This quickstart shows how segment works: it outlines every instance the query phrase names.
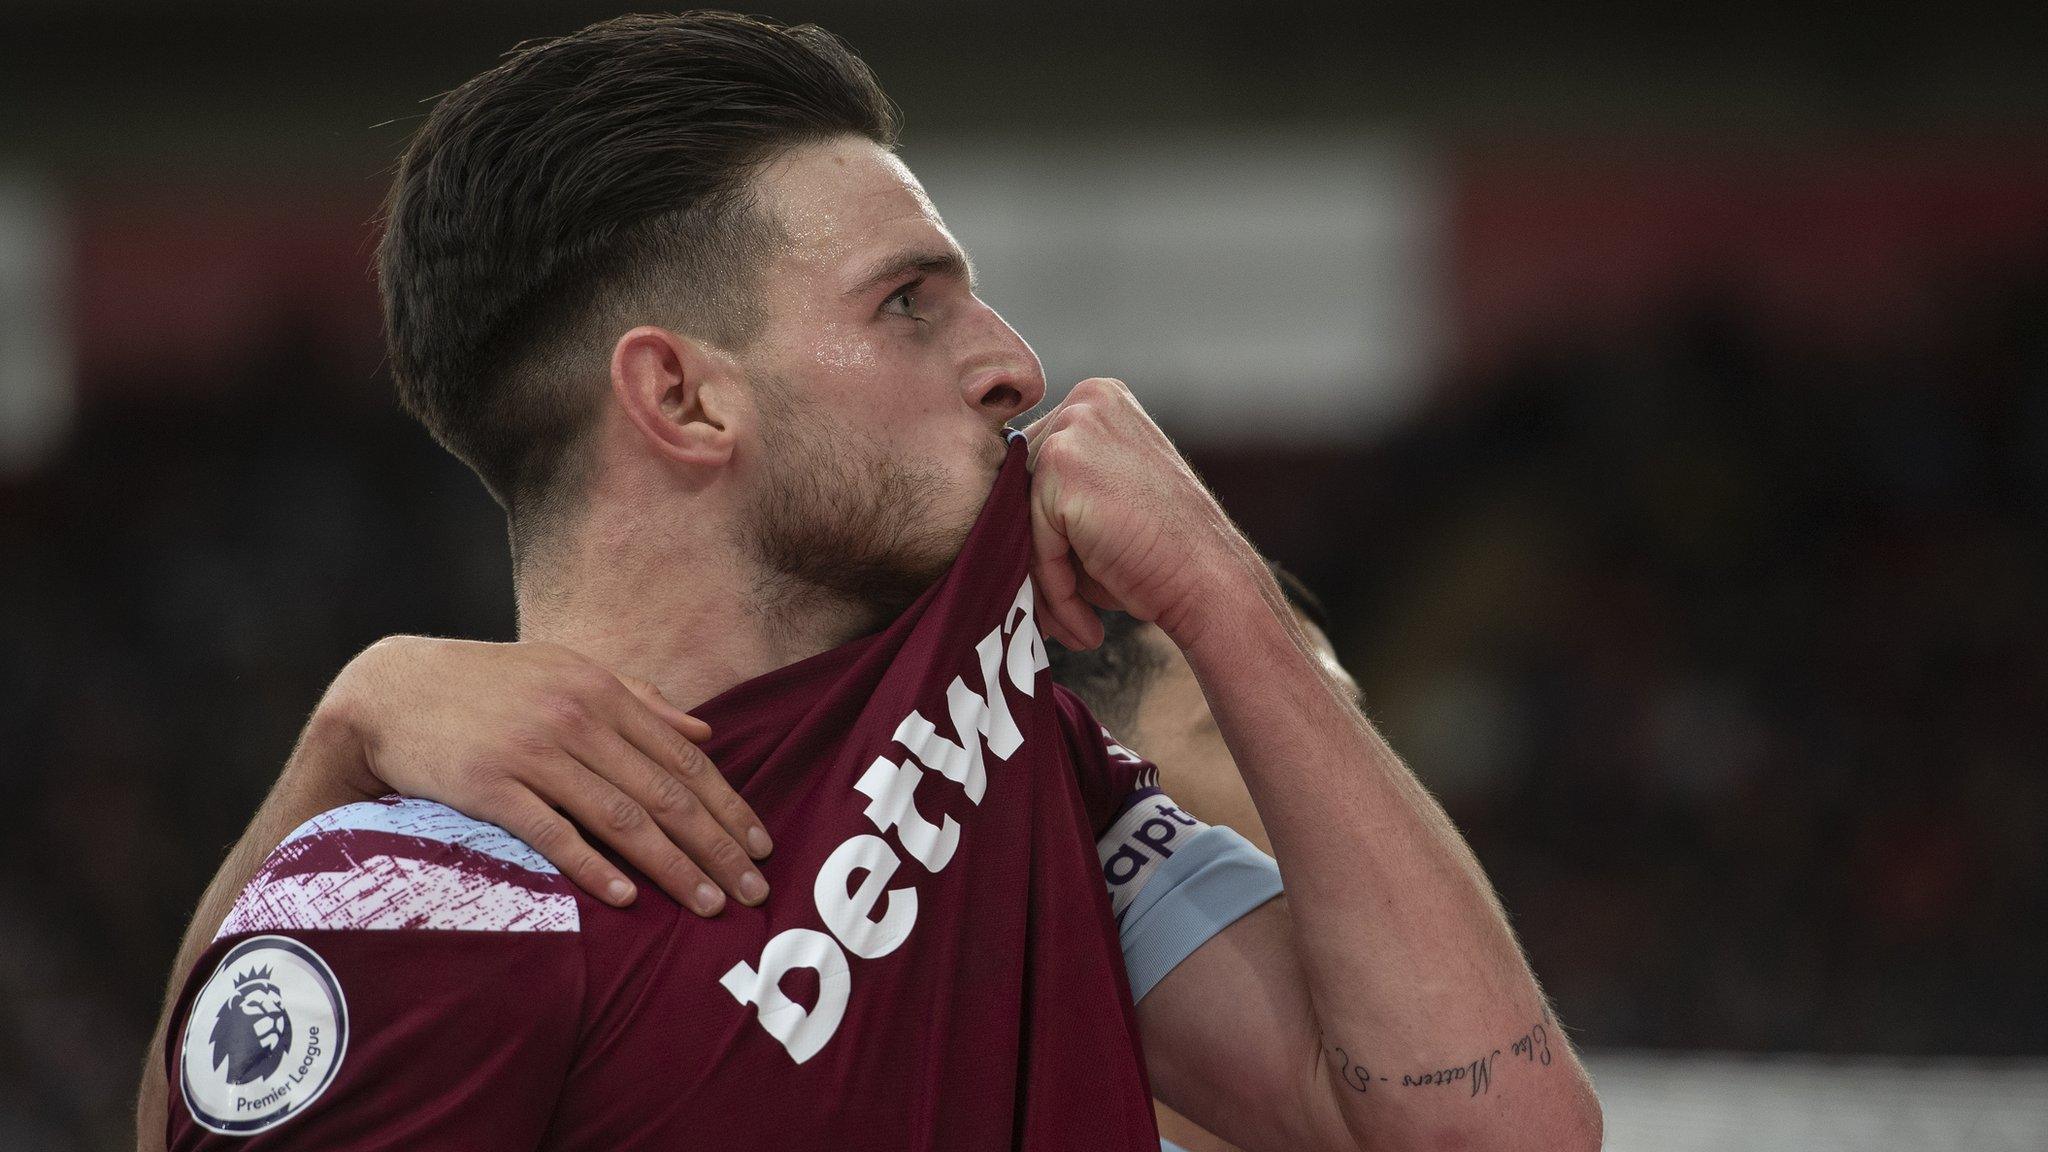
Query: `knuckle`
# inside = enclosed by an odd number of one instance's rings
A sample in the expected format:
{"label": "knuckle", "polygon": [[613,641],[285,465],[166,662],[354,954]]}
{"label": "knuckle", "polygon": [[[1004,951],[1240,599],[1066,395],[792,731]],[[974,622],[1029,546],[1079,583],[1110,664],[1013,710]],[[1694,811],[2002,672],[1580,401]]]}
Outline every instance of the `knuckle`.
{"label": "knuckle", "polygon": [[664,741],[675,769],[685,775],[694,776],[700,772],[706,762],[702,754],[694,745],[671,730],[664,728]]}
{"label": "knuckle", "polygon": [[626,690],[617,677],[600,667],[586,661],[570,676],[570,682],[582,696],[592,699],[604,699]]}
{"label": "knuckle", "polygon": [[663,775],[658,778],[650,804],[650,811],[658,817],[679,818],[689,815],[696,806],[696,799],[689,789],[673,778]]}
{"label": "knuckle", "polygon": [[493,789],[500,780],[510,775],[496,760],[484,758],[467,758],[457,762],[451,767],[450,778],[452,783],[472,794],[485,793]]}
{"label": "knuckle", "polygon": [[551,859],[567,849],[572,835],[566,822],[552,816],[537,819],[523,832],[522,839],[534,850]]}
{"label": "knuckle", "polygon": [[[513,811],[526,788],[520,783],[519,774],[511,763],[494,757],[483,757],[462,762],[454,771],[452,783],[461,795],[473,797],[480,806],[488,806],[494,811]],[[490,812],[479,811],[476,815],[488,819]]]}
{"label": "knuckle", "polygon": [[[558,743],[545,730],[523,729],[510,734],[508,745],[514,757],[522,761],[531,761],[544,759],[556,749]],[[511,774],[488,762],[481,762],[478,773],[485,776]]]}
{"label": "knuckle", "polygon": [[554,731],[574,732],[581,731],[589,721],[589,713],[582,701],[575,694],[559,691],[550,691],[543,694],[535,705],[536,714]]}
{"label": "knuckle", "polygon": [[485,763],[463,769],[458,772],[459,784],[467,813],[481,820],[504,824],[516,818],[524,790],[515,783],[508,772]]}
{"label": "knuckle", "polygon": [[629,833],[637,830],[647,821],[647,814],[640,804],[624,794],[615,791],[603,801],[600,811],[604,826],[614,833]]}
{"label": "knuckle", "polygon": [[719,874],[736,875],[751,865],[750,860],[736,842],[721,832],[708,847],[698,854],[703,863]]}
{"label": "knuckle", "polygon": [[729,823],[735,826],[744,827],[759,822],[758,817],[742,797],[736,791],[727,795],[721,807]]}

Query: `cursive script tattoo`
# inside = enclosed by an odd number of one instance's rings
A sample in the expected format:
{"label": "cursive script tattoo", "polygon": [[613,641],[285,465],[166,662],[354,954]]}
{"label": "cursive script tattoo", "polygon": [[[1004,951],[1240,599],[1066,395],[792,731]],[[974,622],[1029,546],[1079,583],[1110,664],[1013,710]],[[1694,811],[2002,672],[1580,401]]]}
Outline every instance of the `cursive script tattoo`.
{"label": "cursive script tattoo", "polygon": [[1536,1023],[1525,1034],[1512,1042],[1510,1048],[1510,1054],[1523,1057],[1527,1061],[1534,1062],[1547,1067],[1552,1062],[1552,1055],[1548,1043],[1548,1033],[1544,1024]]}
{"label": "cursive script tattoo", "polygon": [[[1520,1035],[1509,1041],[1505,1050],[1497,1048],[1463,1063],[1402,1074],[1397,1082],[1404,1088],[1430,1088],[1451,1085],[1464,1085],[1469,1099],[1490,1093],[1497,1062],[1505,1056],[1510,1061],[1542,1067],[1549,1067],[1553,1060],[1549,1039],[1550,1014],[1546,1008],[1543,1020],[1534,1023]],[[1388,1083],[1387,1075],[1374,1076],[1346,1047],[1326,1042],[1325,1048],[1343,1083],[1356,1092],[1366,1093],[1374,1082]]]}
{"label": "cursive script tattoo", "polygon": [[[1358,1093],[1366,1093],[1371,1086],[1372,1077],[1366,1066],[1354,1061],[1345,1048],[1335,1045],[1327,1045],[1327,1050],[1337,1068],[1339,1077],[1349,1087]],[[1384,1081],[1387,1077],[1381,1076],[1380,1080]]]}
{"label": "cursive script tattoo", "polygon": [[1493,1062],[1502,1054],[1496,1048],[1487,1055],[1477,1058],[1464,1065],[1425,1071],[1418,1074],[1402,1074],[1401,1083],[1404,1087],[1421,1087],[1463,1083],[1469,1084],[1469,1096],[1477,1096],[1490,1091]]}

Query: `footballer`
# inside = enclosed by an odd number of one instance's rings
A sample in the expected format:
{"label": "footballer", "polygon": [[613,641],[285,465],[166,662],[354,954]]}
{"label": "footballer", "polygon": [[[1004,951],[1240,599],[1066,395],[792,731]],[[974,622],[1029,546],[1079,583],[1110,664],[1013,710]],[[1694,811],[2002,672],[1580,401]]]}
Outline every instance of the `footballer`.
{"label": "footballer", "polygon": [[[1157,1149],[1153,1096],[1241,1148],[1597,1148],[1600,1113],[1474,858],[1434,802],[1361,714],[1257,555],[1121,383],[1085,380],[1028,429],[1010,427],[1046,394],[1038,357],[975,293],[971,264],[895,148],[895,112],[859,57],[822,29],[701,12],[617,19],[522,49],[441,99],[400,162],[378,261],[388,340],[401,400],[507,509],[521,640],[580,688],[539,694],[552,744],[519,742],[539,758],[645,762],[637,791],[596,792],[593,772],[557,774],[554,791],[505,789],[488,822],[422,795],[359,800],[337,779],[286,771],[197,917],[141,1107],[141,1140],[177,1148]],[[1048,672],[1047,638],[1083,651],[1101,640],[1100,607],[1153,624],[1187,665],[1269,835],[1274,856],[1173,802],[1155,766],[1116,740]],[[373,767],[387,729],[342,675],[293,762],[351,745]]]}

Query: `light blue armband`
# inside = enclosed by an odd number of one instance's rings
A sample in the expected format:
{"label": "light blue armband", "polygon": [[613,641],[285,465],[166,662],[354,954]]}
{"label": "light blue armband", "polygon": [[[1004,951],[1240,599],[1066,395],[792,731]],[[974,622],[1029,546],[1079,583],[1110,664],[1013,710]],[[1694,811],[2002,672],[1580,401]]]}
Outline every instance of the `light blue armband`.
{"label": "light blue armband", "polygon": [[1134,1000],[1141,1000],[1172,970],[1207,941],[1256,908],[1283,893],[1278,865],[1234,830],[1206,825],[1174,807],[1166,796],[1155,793],[1134,804],[1099,845],[1118,920],[1120,940]]}

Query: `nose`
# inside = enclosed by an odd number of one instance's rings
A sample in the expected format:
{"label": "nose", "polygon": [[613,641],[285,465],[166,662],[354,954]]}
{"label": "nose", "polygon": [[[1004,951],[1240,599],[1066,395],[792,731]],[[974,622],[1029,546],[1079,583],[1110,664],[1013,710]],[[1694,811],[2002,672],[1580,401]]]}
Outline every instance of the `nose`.
{"label": "nose", "polygon": [[985,323],[978,335],[974,367],[964,377],[964,395],[969,404],[1001,424],[1011,420],[1036,406],[1045,396],[1046,384],[1041,362],[1029,344],[993,310],[982,304]]}

